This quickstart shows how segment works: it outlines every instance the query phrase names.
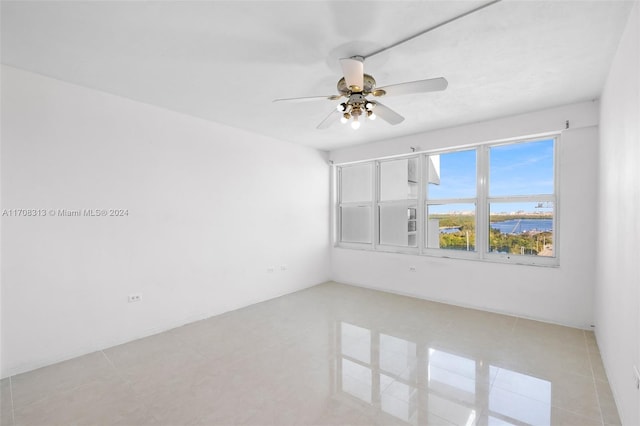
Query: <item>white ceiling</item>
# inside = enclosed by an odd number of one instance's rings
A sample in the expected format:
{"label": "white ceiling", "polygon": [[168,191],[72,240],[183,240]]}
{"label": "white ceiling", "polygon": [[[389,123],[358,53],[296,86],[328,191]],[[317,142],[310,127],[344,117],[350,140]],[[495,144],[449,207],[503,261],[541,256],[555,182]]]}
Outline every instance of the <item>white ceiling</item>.
{"label": "white ceiling", "polygon": [[356,131],[339,123],[327,130],[316,130],[316,125],[335,108],[335,102],[323,101],[294,104],[271,103],[276,98],[335,94],[337,81],[341,76],[338,59],[355,55],[366,55],[485,3],[476,1],[233,1],[110,2],[2,1],[2,62],[8,65],[269,136],[325,150],[598,98],[610,63],[631,8],[632,1],[534,1],[505,0],[366,60],[365,71],[375,77],[379,86],[441,76],[448,78],[449,88],[443,92],[387,97],[382,102],[407,118],[396,127],[379,120],[369,122]]}

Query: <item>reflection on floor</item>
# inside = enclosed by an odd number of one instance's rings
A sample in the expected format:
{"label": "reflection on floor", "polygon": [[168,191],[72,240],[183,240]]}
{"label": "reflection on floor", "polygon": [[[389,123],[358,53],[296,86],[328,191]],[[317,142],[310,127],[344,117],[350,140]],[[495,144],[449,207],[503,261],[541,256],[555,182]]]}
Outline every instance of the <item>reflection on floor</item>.
{"label": "reflection on floor", "polygon": [[[468,358],[441,350],[419,346],[414,342],[369,330],[341,321],[340,332],[341,361],[337,364],[337,382],[339,390],[379,409],[381,413],[410,424],[451,423],[461,425],[472,425],[481,420],[485,424],[499,425],[522,424],[545,425],[551,424],[552,385],[551,381],[491,365],[481,360]],[[371,340],[377,341],[378,345],[371,345]]]}
{"label": "reflection on floor", "polygon": [[329,283],[48,367],[2,380],[1,425],[83,424],[170,425],[186,424],[361,425],[608,425],[620,423],[592,332],[445,305],[333,283]]}

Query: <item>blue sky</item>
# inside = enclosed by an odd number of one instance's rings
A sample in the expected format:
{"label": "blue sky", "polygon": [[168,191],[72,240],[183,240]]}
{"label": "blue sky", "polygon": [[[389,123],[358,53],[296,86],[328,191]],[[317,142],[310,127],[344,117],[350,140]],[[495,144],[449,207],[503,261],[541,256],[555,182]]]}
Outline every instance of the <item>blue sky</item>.
{"label": "blue sky", "polygon": [[472,198],[476,196],[476,149],[444,154],[440,155],[440,184],[430,184],[428,189],[429,193],[429,199],[464,198]]}
{"label": "blue sky", "polygon": [[553,167],[553,138],[541,141],[492,147],[490,151],[490,196],[528,195],[535,194],[552,194],[554,173]]}
{"label": "blue sky", "polygon": [[[554,167],[553,160],[554,152],[554,139],[545,139],[537,141],[517,144],[490,147],[490,197],[498,197],[519,195],[553,194]],[[476,193],[476,151],[474,149],[440,155],[440,175],[441,181],[439,185],[429,184],[429,199],[462,198],[474,198]],[[536,212],[551,212],[550,208],[539,209],[536,203],[508,203],[491,205],[492,213],[517,211]],[[467,211],[473,209],[473,205],[460,205],[451,206],[434,206],[430,211],[441,213],[447,211]]]}

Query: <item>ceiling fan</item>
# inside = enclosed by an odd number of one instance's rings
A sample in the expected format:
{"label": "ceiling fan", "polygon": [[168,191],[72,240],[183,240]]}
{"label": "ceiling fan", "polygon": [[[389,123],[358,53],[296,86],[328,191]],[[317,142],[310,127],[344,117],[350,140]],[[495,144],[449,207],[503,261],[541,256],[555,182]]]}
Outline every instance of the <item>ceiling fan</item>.
{"label": "ceiling fan", "polygon": [[345,96],[345,101],[337,105],[336,109],[327,116],[316,128],[325,130],[338,120],[344,123],[351,121],[352,129],[358,129],[361,123],[360,117],[374,120],[377,116],[394,126],[400,123],[405,119],[401,115],[381,103],[376,99],[367,99],[370,95],[377,98],[387,95],[398,95],[445,90],[449,84],[443,77],[395,84],[377,88],[375,79],[370,75],[364,73],[364,59],[379,54],[448,24],[477,12],[502,1],[503,0],[491,0],[470,10],[439,23],[391,45],[380,49],[365,56],[353,56],[349,58],[340,59],[343,76],[338,82],[337,87],[339,94],[334,95],[279,99],[275,99],[274,102],[300,102],[322,100],[336,101]]}
{"label": "ceiling fan", "polygon": [[344,102],[339,103],[334,111],[329,114],[316,128],[321,129],[326,129],[339,120],[344,124],[350,121],[352,129],[358,129],[361,123],[360,118],[366,118],[373,120],[377,117],[395,126],[403,121],[404,117],[378,101],[366,98],[370,96],[377,98],[384,96],[398,95],[446,90],[448,81],[443,77],[395,84],[376,88],[376,80],[370,75],[364,73],[364,56],[354,56],[350,58],[339,59],[344,76],[337,83],[338,94],[334,95],[279,99],[274,100],[274,102],[300,102],[320,100],[336,101],[345,98]]}

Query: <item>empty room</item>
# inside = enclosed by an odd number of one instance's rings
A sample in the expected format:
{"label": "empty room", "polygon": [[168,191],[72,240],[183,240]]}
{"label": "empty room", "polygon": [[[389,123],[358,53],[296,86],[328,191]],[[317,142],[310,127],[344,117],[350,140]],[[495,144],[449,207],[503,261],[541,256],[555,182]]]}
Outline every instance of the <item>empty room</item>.
{"label": "empty room", "polygon": [[16,425],[640,425],[640,4],[639,0],[333,1],[1,1],[0,233],[0,425]]}

